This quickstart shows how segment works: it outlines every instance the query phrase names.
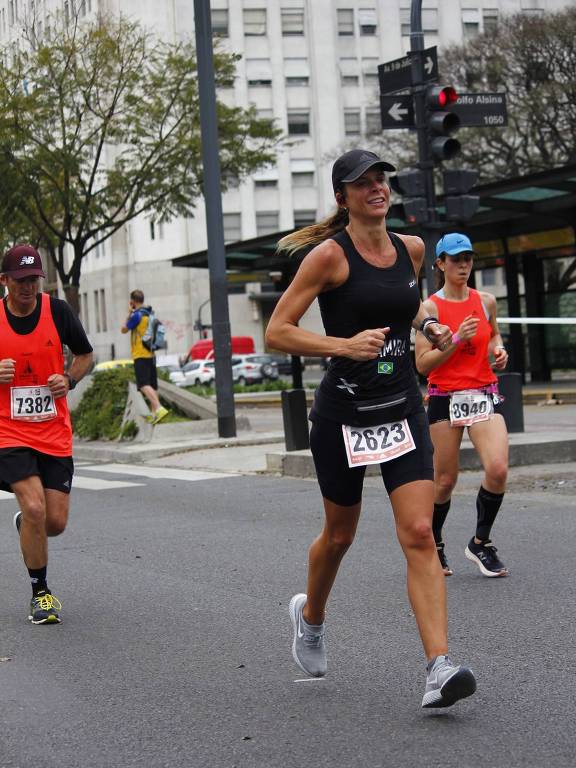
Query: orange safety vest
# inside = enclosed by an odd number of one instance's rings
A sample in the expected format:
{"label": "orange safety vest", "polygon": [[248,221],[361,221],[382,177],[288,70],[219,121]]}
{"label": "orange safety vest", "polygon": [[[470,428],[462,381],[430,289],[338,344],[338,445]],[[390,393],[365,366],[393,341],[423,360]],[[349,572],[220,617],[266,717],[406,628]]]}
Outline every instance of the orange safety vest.
{"label": "orange safety vest", "polygon": [[40,317],[36,328],[29,334],[17,334],[9,324],[4,301],[0,301],[0,342],[2,359],[10,358],[15,360],[15,378],[10,384],[0,384],[0,448],[27,447],[53,456],[72,456],[72,429],[66,397],[53,399],[53,406],[49,405],[50,398],[48,392],[39,388],[46,385],[48,378],[54,374],[62,374],[64,370],[64,359],[61,341],[50,310],[50,296],[42,292]]}
{"label": "orange safety vest", "polygon": [[476,335],[470,340],[461,342],[448,360],[433,370],[428,377],[428,383],[445,392],[449,392],[482,387],[497,381],[497,377],[491,367],[488,357],[488,345],[492,335],[492,327],[486,315],[479,292],[470,288],[468,299],[462,302],[445,300],[434,293],[430,298],[436,304],[439,323],[448,325],[455,334],[463,320],[470,315],[476,316],[480,319]]}

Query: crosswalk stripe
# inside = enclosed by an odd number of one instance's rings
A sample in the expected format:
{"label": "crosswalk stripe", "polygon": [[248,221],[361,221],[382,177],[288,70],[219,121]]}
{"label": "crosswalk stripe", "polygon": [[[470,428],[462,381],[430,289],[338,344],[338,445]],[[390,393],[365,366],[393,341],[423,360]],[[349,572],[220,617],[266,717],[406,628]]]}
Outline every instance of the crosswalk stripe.
{"label": "crosswalk stripe", "polygon": [[227,478],[228,477],[237,477],[237,474],[185,469],[169,468],[159,467],[117,464],[96,464],[82,466],[82,472],[89,471],[142,477],[156,479],[170,479],[187,481],[191,482],[203,480]]}
{"label": "crosswalk stripe", "polygon": [[78,475],[74,475],[73,484],[73,489],[92,490],[109,490],[121,488],[136,487],[145,485],[145,483],[132,482],[128,481],[118,481],[84,476]]}

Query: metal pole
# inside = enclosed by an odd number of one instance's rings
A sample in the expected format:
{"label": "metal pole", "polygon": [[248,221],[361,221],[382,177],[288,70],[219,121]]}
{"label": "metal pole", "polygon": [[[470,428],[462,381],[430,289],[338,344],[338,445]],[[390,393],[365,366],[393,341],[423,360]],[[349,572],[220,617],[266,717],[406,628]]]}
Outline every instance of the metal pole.
{"label": "metal pole", "polygon": [[436,198],[434,182],[434,164],[429,144],[426,125],[426,87],[424,79],[424,39],[421,16],[422,0],[411,0],[411,30],[410,34],[411,46],[412,90],[414,98],[416,128],[418,141],[419,159],[418,166],[423,172],[428,213],[428,221],[422,225],[423,237],[425,245],[425,271],[428,295],[434,292],[434,275],[435,249],[438,238],[438,216],[436,208]]}
{"label": "metal pole", "polygon": [[206,215],[210,285],[210,294],[215,361],[215,374],[218,427],[219,437],[235,437],[236,433],[231,356],[231,338],[226,280],[226,270],[220,182],[220,170],[212,39],[212,32],[209,0],[194,0],[194,8],[202,145],[203,171],[203,187],[206,206]]}

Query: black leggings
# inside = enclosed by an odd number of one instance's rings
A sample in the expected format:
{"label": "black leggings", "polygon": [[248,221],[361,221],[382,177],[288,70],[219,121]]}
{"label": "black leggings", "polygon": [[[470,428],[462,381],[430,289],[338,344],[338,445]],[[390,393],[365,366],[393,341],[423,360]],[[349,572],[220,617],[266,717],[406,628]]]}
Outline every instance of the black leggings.
{"label": "black leggings", "polygon": [[[314,414],[310,435],[310,443],[318,480],[323,497],[336,504],[343,506],[353,506],[361,501],[366,466],[349,468],[345,448],[341,424],[318,416]],[[407,419],[415,444],[415,449],[390,461],[380,464],[380,470],[388,495],[401,485],[418,480],[434,480],[433,457],[433,447],[430,437],[426,413],[422,410],[410,415]]]}

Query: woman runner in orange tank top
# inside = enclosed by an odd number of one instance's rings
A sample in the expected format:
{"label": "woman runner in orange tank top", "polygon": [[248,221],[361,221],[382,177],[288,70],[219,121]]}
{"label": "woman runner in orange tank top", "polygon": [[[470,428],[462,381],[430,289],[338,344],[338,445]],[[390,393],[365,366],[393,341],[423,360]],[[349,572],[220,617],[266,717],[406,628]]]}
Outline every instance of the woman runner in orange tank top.
{"label": "woman runner in orange tank top", "polygon": [[427,311],[453,330],[452,343],[445,351],[434,350],[423,334],[418,334],[416,341],[416,365],[419,373],[428,377],[429,396],[428,416],[434,449],[435,500],[433,522],[433,531],[438,553],[445,575],[453,574],[445,556],[442,529],[450,507],[451,495],[458,479],[460,447],[465,427],[484,468],[484,477],[476,500],[477,514],[476,530],[465,549],[465,556],[477,565],[485,577],[501,577],[509,574],[497,554],[489,536],[505,493],[508,469],[508,435],[504,418],[500,412],[502,400],[499,395],[495,370],[504,370],[508,357],[497,324],[497,305],[493,295],[469,288],[467,284],[473,265],[472,245],[467,235],[452,232],[439,240],[436,250],[436,266],[444,280],[444,287],[425,302]]}

